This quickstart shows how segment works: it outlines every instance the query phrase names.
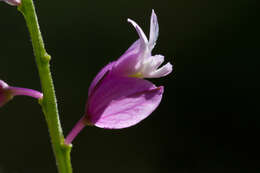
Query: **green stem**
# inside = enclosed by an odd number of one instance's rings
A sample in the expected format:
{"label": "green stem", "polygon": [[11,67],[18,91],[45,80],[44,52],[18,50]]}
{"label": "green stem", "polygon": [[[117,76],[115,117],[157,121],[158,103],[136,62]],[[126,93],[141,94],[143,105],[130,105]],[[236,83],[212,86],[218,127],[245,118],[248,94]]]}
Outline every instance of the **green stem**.
{"label": "green stem", "polygon": [[42,88],[44,97],[40,102],[46,119],[49,130],[52,145],[59,173],[72,173],[72,170],[70,158],[71,145],[64,144],[64,138],[61,127],[59,117],[56,99],[52,78],[50,70],[50,57],[47,53],[45,49],[39,26],[35,10],[34,5],[32,0],[22,0],[22,4],[18,6],[18,9],[23,15],[27,24],[32,41],[33,49],[40,78]]}

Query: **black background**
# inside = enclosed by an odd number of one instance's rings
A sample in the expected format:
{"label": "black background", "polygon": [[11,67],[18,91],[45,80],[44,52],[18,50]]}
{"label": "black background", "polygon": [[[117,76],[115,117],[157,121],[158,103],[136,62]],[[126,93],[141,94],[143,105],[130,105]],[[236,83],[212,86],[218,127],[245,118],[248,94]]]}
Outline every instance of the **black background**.
{"label": "black background", "polygon": [[[93,78],[100,69],[109,62],[116,59],[137,39],[137,35],[132,27],[125,21],[128,17],[134,20],[148,33],[151,9],[155,9],[159,19],[160,31],[159,39],[154,53],[164,55],[174,66],[174,72],[165,78],[151,80],[156,84],[165,86],[164,97],[158,109],[144,121],[136,126],[121,130],[107,130],[90,127],[86,128],[75,140],[72,155],[72,160],[75,173],[91,172],[136,173],[152,173],[241,172],[260,172],[259,151],[259,72],[259,19],[256,14],[258,9],[256,1],[234,0],[163,0],[159,1],[151,0],[140,0],[91,1],[87,0],[61,1],[42,0],[35,2],[41,27],[47,50],[52,57],[51,65],[64,134],[68,133],[84,112],[85,103],[87,98],[87,90]],[[45,121],[39,105],[33,99],[25,97],[17,97],[0,109],[0,173],[54,173],[56,169]],[[0,2],[0,23],[0,78],[11,85],[36,89],[40,90],[40,86],[29,37],[22,15],[14,8]]]}

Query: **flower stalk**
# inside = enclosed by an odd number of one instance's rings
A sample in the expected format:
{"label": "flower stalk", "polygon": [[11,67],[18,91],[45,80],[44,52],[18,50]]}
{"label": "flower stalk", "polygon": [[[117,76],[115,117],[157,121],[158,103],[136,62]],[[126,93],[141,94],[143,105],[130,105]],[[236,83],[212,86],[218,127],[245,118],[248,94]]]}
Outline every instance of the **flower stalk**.
{"label": "flower stalk", "polygon": [[25,19],[28,28],[32,43],[33,49],[38,70],[40,78],[43,94],[44,96],[40,103],[41,103],[42,108],[47,124],[55,157],[59,173],[72,173],[72,170],[70,158],[71,145],[64,144],[64,138],[59,118],[57,103],[55,93],[53,82],[50,69],[50,57],[46,51],[44,45],[39,26],[34,5],[32,0],[22,0],[22,3],[18,6],[18,10],[22,13]]}
{"label": "flower stalk", "polygon": [[42,93],[35,90],[31,89],[16,87],[9,87],[8,89],[14,97],[15,96],[29,96],[37,99],[41,99],[43,96],[43,94]]}
{"label": "flower stalk", "polygon": [[11,100],[14,96],[28,96],[39,100],[43,98],[43,94],[40,92],[32,89],[17,87],[10,86],[2,80],[0,80],[0,107],[1,107]]}
{"label": "flower stalk", "polygon": [[82,129],[88,125],[88,119],[87,121],[86,116],[83,116],[76,124],[67,136],[65,140],[65,144],[68,145],[70,145],[75,138],[82,130]]}

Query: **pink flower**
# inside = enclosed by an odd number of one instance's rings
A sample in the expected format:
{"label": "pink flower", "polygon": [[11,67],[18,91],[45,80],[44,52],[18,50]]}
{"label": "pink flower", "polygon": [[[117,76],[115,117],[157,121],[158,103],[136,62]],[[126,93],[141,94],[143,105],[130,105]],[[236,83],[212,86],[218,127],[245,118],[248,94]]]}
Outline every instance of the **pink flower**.
{"label": "pink flower", "polygon": [[9,5],[16,6],[17,6],[21,4],[21,0],[0,0],[1,1],[3,1],[9,4]]}
{"label": "pink flower", "polygon": [[29,96],[37,99],[41,99],[43,96],[43,94],[35,90],[23,88],[9,86],[8,84],[1,80],[0,81],[0,107],[1,107],[9,101],[15,96],[20,95]]}
{"label": "pink flower", "polygon": [[89,88],[88,97],[85,114],[67,137],[65,143],[70,144],[71,142],[79,132],[87,124],[93,125],[101,128],[112,129],[118,129],[130,127],[138,123],[150,115],[158,106],[161,101],[163,92],[164,91],[163,86],[158,87],[143,78],[159,78],[168,75],[172,70],[172,65],[168,63],[160,67],[164,60],[163,55],[152,55],[152,51],[158,38],[159,28],[156,15],[152,10],[149,41],[142,30],[133,20],[129,19],[128,20],[135,28],[139,36],[139,39],[131,45],[129,49],[116,61],[110,63],[101,70],[94,79]]}

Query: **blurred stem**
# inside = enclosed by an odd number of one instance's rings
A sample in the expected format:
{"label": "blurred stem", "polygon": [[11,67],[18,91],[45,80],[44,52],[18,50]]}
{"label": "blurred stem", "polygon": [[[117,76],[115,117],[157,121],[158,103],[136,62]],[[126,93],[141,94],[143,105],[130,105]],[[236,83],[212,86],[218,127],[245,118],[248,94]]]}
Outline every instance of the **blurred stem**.
{"label": "blurred stem", "polygon": [[64,138],[61,127],[59,117],[56,99],[52,78],[50,70],[50,57],[47,53],[45,49],[39,26],[35,10],[34,5],[32,0],[22,0],[22,4],[18,6],[18,9],[23,15],[27,24],[31,38],[33,49],[40,78],[42,88],[44,96],[40,103],[45,116],[49,130],[52,146],[56,160],[57,165],[59,173],[72,173],[72,170],[70,158],[71,145],[64,144]]}

